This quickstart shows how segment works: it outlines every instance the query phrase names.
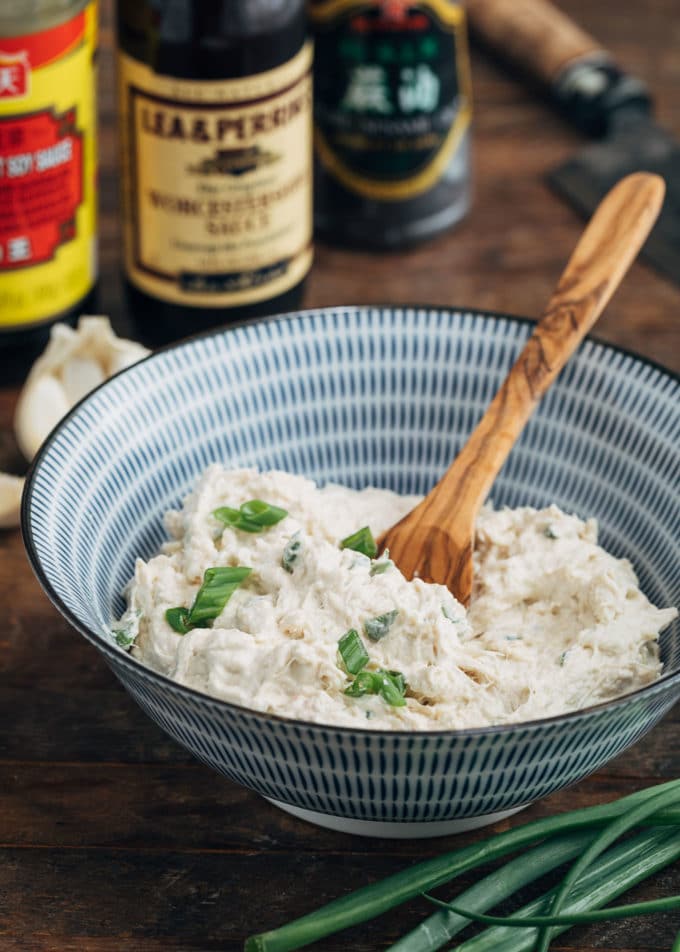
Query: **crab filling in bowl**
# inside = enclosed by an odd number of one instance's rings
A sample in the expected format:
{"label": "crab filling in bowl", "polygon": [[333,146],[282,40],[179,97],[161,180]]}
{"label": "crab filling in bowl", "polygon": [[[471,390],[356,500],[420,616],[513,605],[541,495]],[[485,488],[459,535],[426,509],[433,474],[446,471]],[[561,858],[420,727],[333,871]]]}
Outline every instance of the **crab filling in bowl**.
{"label": "crab filling in bowl", "polygon": [[613,557],[597,545],[597,523],[564,513],[558,508],[483,509],[476,524],[474,596],[467,612],[444,586],[406,579],[385,552],[378,557],[374,539],[408,512],[419,499],[373,488],[357,491],[331,484],[319,489],[309,479],[276,471],[226,470],[214,464],[204,474],[179,511],[168,511],[164,521],[171,539],[148,563],[139,559],[127,591],[128,610],[113,630],[115,640],[151,668],[202,692],[248,708],[318,723],[386,729],[457,729],[531,720],[561,714],[619,696],[649,683],[661,674],[657,635],[676,616],[676,610],[655,608],[640,590],[630,562]]}

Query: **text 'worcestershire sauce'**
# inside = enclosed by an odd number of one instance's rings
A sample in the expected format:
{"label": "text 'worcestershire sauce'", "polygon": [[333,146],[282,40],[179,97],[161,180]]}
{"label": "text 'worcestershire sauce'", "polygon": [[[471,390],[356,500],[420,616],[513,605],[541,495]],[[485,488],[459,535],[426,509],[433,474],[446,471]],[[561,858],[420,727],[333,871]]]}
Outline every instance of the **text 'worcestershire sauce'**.
{"label": "text 'worcestershire sauce'", "polygon": [[327,240],[355,246],[393,248],[409,245],[447,229],[466,213],[470,198],[469,124],[472,111],[465,15],[461,4],[450,0],[310,0],[309,7],[315,42],[315,224],[319,235]]}
{"label": "text 'worcestershire sauce'", "polygon": [[151,343],[162,343],[232,321],[283,311],[298,306],[312,258],[311,158],[311,44],[307,38],[304,0],[121,0],[118,7],[119,65],[125,270],[129,302],[143,337]]}

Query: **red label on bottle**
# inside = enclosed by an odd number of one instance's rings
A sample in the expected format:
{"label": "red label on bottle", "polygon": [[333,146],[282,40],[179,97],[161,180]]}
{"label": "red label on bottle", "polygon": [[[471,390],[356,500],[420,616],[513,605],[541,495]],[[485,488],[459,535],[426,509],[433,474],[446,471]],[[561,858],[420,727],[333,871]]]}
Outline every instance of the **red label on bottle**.
{"label": "red label on bottle", "polygon": [[33,70],[39,69],[66,56],[82,44],[86,26],[86,15],[84,11],[62,24],[37,33],[15,37],[3,37],[0,53],[0,63],[4,59],[14,60],[18,56],[25,57]]}
{"label": "red label on bottle", "polygon": [[0,120],[0,270],[27,266],[50,260],[58,246],[73,239],[76,233],[76,212],[83,197],[83,161],[82,134],[77,130],[76,110],[72,109],[62,114],[46,111]]}

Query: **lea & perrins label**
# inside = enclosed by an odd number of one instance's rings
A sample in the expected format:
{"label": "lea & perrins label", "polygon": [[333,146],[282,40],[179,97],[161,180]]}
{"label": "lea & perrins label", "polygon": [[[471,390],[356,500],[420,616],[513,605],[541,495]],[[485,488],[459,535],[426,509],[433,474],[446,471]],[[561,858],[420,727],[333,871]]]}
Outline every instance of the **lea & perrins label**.
{"label": "lea & perrins label", "polygon": [[275,297],[298,284],[310,268],[312,257],[311,159],[311,44],[307,41],[293,58],[270,70],[238,78],[215,80],[177,78],[155,72],[146,64],[120,51],[118,61],[120,92],[126,275],[133,285],[151,296],[174,304],[210,308],[250,304]]}

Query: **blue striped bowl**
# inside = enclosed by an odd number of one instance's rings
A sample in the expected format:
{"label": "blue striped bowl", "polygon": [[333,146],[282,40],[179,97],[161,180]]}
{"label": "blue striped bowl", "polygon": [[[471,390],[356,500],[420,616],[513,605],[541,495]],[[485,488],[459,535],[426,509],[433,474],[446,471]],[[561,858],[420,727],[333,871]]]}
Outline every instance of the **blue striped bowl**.
{"label": "blue striped bowl", "polygon": [[[197,693],[145,668],[113,643],[107,628],[124,611],[123,587],[132,574],[135,556],[151,557],[163,542],[162,512],[176,505],[208,463],[282,469],[357,487],[372,484],[410,493],[427,491],[457,451],[490,399],[530,331],[529,323],[503,316],[461,311],[347,307],[321,310],[252,324],[198,338],[161,352],[116,376],[88,397],[53,432],[33,465],[23,502],[24,537],[33,568],[52,601],[105,658],[122,683],[151,718],[202,761],[295,814],[327,826],[372,835],[405,836],[437,835],[489,822],[586,776],[646,734],[671,706],[680,694],[680,631],[676,623],[661,636],[664,675],[655,683],[620,699],[565,716],[490,729],[409,733],[327,727],[254,712]],[[554,501],[569,511],[598,517],[604,547],[633,561],[646,594],[662,607],[678,602],[680,582],[676,556],[679,382],[660,368],[612,348],[588,340],[545,399],[512,454],[492,492],[496,504],[542,506]]]}

